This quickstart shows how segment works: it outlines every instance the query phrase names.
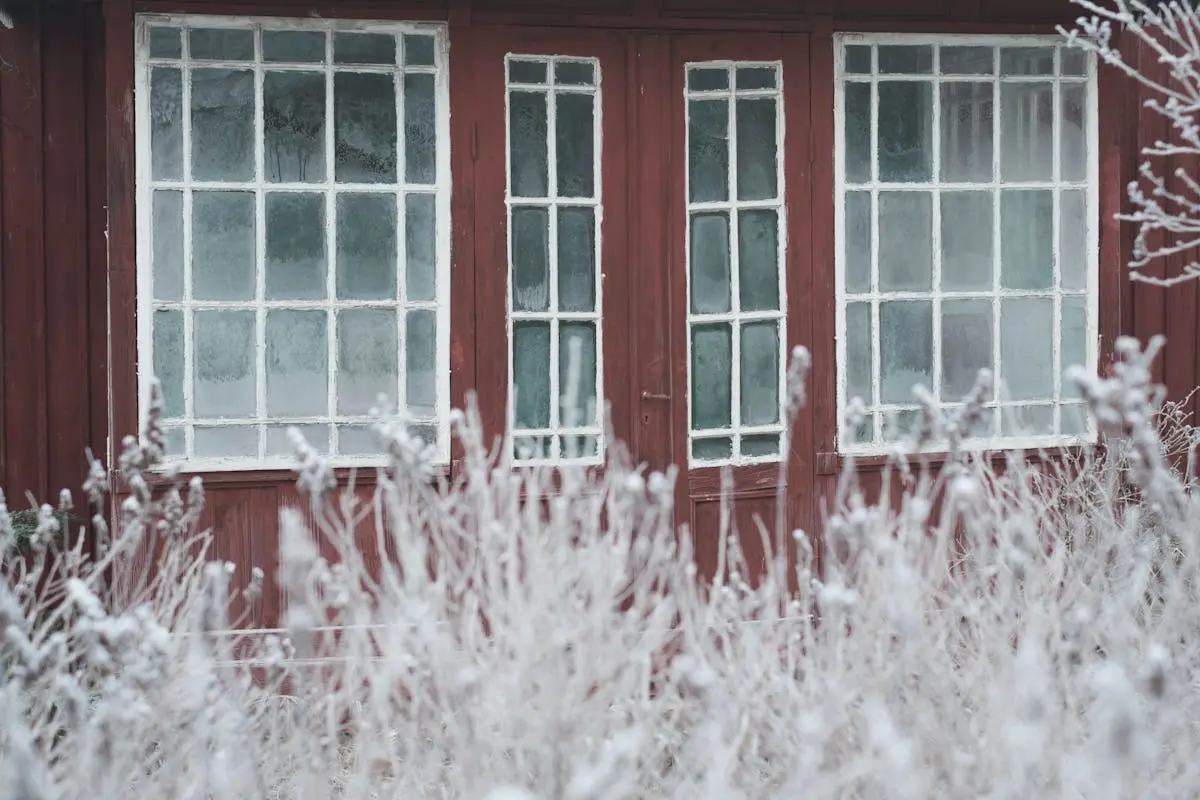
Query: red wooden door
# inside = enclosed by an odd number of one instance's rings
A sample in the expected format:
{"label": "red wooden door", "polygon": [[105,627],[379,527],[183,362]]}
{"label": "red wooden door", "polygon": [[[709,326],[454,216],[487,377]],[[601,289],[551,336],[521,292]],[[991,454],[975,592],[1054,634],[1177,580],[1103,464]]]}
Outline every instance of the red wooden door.
{"label": "red wooden door", "polygon": [[601,463],[607,445],[602,423],[604,399],[611,399],[614,439],[630,439],[629,304],[627,233],[627,104],[625,40],[610,32],[564,31],[496,26],[475,31],[476,162],[477,390],[486,428],[493,435],[512,425],[515,456],[524,463]]}
{"label": "red wooden door", "polygon": [[682,473],[678,493],[681,521],[692,524],[701,567],[715,567],[721,514],[722,473],[728,468],[732,478],[733,523],[753,569],[762,556],[760,521],[775,541],[778,492],[783,491],[784,532],[811,524],[814,475],[811,414],[803,409],[789,429],[785,385],[789,354],[795,345],[811,343],[811,297],[809,149],[808,39],[806,35],[722,34],[718,36],[680,36],[673,38],[669,105],[672,109],[669,220],[669,326],[672,407],[671,452]]}

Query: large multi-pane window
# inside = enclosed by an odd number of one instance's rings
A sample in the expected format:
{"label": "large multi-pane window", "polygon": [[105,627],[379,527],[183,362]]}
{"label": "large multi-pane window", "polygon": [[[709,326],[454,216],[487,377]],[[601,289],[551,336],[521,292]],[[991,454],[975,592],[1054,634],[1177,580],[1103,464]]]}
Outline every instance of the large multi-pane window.
{"label": "large multi-pane window", "polygon": [[603,449],[601,419],[603,329],[601,322],[600,226],[602,215],[600,161],[601,154],[600,67],[595,59],[511,56],[506,59],[508,162],[509,293],[508,304],[511,403],[515,458],[526,463],[599,460]]}
{"label": "large multi-pane window", "polygon": [[170,454],[191,463],[250,467],[288,458],[287,426],[296,425],[316,447],[346,461],[379,452],[368,423],[380,397],[409,416],[417,433],[447,451],[448,226],[449,192],[446,44],[441,26],[202,17],[140,17],[137,41],[139,352],[144,380],[155,373],[162,383]]}
{"label": "large multi-pane window", "polygon": [[1096,359],[1096,214],[1095,65],[1088,57],[1051,39],[887,37],[847,36],[837,47],[837,135],[838,345],[839,409],[858,397],[868,411],[863,426],[842,436],[843,450],[873,450],[905,432],[919,412],[911,389],[921,383],[944,405],[959,403],[974,385],[979,369],[991,369],[996,383],[990,418],[972,434],[985,444],[1049,443],[1087,437],[1090,425],[1081,399],[1063,376],[1071,364],[1094,367]]}
{"label": "large multi-pane window", "polygon": [[784,215],[782,80],[779,63],[707,62],[688,65],[686,77],[687,148],[688,336],[690,387],[689,455],[692,464],[724,464],[779,460],[782,428],[781,397],[785,342],[783,253],[785,225]]}

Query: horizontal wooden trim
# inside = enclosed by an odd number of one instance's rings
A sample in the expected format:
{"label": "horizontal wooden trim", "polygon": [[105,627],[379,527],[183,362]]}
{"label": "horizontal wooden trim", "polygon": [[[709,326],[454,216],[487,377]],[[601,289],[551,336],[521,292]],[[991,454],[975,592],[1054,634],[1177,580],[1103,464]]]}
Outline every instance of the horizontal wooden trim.
{"label": "horizontal wooden trim", "polygon": [[[1104,448],[1101,444],[1069,446],[1043,450],[1003,450],[970,451],[972,456],[986,460],[996,467],[1015,454],[1022,453],[1026,463],[1047,463],[1063,458],[1078,458],[1088,451],[1099,452]],[[856,472],[880,472],[895,461],[895,456],[881,455],[856,456],[833,452],[823,452],[817,454],[817,474],[823,476],[840,475],[852,459]],[[949,460],[948,452],[909,453],[908,461],[913,466],[940,468]]]}

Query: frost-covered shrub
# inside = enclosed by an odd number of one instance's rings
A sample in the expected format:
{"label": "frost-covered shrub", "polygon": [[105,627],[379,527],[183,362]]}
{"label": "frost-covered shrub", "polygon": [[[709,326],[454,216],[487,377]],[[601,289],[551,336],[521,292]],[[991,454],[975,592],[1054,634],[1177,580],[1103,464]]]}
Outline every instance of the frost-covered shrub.
{"label": "frost-covered shrub", "polygon": [[[322,798],[335,797],[600,798],[1183,797],[1195,788],[1200,728],[1197,510],[1189,492],[1190,430],[1162,407],[1147,366],[1154,355],[1123,339],[1111,378],[1075,375],[1106,438],[1106,453],[1060,461],[1014,458],[1000,468],[961,449],[937,475],[898,463],[905,487],[900,505],[868,503],[848,471],[823,533],[838,545],[817,574],[805,534],[773,530],[771,519],[752,532],[777,551],[778,533],[796,537],[799,557],[757,581],[726,530],[726,558],[713,586],[699,585],[689,533],[671,528],[674,474],[644,474],[615,454],[602,475],[515,470],[485,446],[474,413],[455,416],[467,468],[452,487],[431,483],[427,456],[398,422],[381,418],[378,429],[391,455],[372,504],[362,507],[336,488],[324,459],[297,439],[297,481],[313,512],[283,511],[279,580],[286,597],[284,631],[240,650],[230,637],[229,601],[236,591],[257,592],[261,579],[205,559],[210,533],[198,529],[202,486],[154,494],[146,477],[163,455],[155,412],[140,439],[127,440],[121,466],[132,490],[111,538],[101,517],[92,522],[102,547],[95,561],[46,547],[4,569],[12,579],[0,593],[0,798]],[[946,436],[966,421],[929,407],[921,436]],[[361,547],[366,530],[377,530],[384,567],[368,570]],[[1168,459],[1159,429],[1183,430],[1184,460]],[[84,490],[100,509],[108,487],[98,463]],[[36,596],[28,578],[39,569],[56,570],[48,595]],[[801,357],[792,373],[792,411],[803,402]]]}

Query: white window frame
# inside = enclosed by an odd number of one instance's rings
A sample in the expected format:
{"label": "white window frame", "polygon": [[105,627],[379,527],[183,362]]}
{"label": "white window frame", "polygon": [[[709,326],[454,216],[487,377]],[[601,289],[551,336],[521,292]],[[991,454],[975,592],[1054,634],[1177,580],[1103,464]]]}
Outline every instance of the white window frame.
{"label": "white window frame", "polygon": [[[741,453],[741,439],[750,436],[779,435],[782,449],[782,434],[787,424],[784,402],[788,354],[788,295],[787,290],[788,214],[786,172],[787,145],[783,61],[777,60],[765,61],[718,59],[684,63],[684,150],[682,154],[684,177],[685,230],[686,318],[687,400],[688,466],[696,468],[778,463],[786,457],[785,452],[761,456],[746,456]],[[769,200],[741,200],[736,196],[738,175],[736,119],[736,101],[741,98],[770,98],[776,101],[776,143],[777,197]],[[731,362],[730,425],[720,429],[693,429],[693,378],[692,333],[694,326],[725,323],[731,325]],[[692,203],[690,189],[690,99],[723,99],[728,100],[728,200]],[[691,218],[696,211],[715,211],[729,213],[730,311],[723,313],[692,313]],[[776,210],[777,216],[777,270],[779,309],[772,311],[741,311],[740,280],[738,210]],[[777,321],[779,340],[777,387],[779,412],[776,424],[751,426],[735,422],[741,416],[741,328],[743,323]],[[730,75],[727,89],[694,90],[689,87],[687,76],[691,68],[725,68]],[[735,76],[738,68],[773,68],[777,86],[769,89],[737,89]],[[732,441],[732,456],[719,458],[697,458],[694,454],[696,440],[728,438]]]}
{"label": "white window frame", "polygon": [[[372,425],[371,416],[338,414],[336,330],[326,332],[329,403],[328,415],[302,419],[269,417],[266,410],[265,337],[265,223],[263,198],[268,191],[293,188],[325,195],[328,209],[338,192],[378,192],[395,195],[399,207],[396,234],[398,251],[397,298],[381,301],[337,300],[332,288],[336,279],[336,220],[326,214],[326,277],[330,292],[321,300],[269,301],[287,309],[345,310],[386,306],[398,311],[398,325],[403,326],[408,308],[428,308],[436,313],[436,459],[443,467],[450,462],[450,369],[449,365],[451,187],[448,27],[443,23],[312,19],[194,14],[138,14],[135,18],[135,79],[137,330],[139,409],[145,415],[153,372],[153,317],[156,307],[248,309],[256,311],[256,420],[248,421],[202,420],[205,427],[258,427],[258,457],[168,457],[168,465],[190,471],[242,471],[289,468],[295,463],[292,454],[266,456],[266,425],[322,425],[329,428],[330,448],[336,448],[339,425]],[[433,74],[436,106],[435,181],[431,184],[406,184],[404,177],[404,112],[402,95],[397,94],[397,138],[399,150],[396,183],[337,183],[335,173],[332,81],[339,71],[403,76],[407,72]],[[195,182],[190,177],[188,105],[191,81],[185,77],[193,64],[188,53],[187,28],[254,30],[255,61],[204,60],[196,65],[253,70],[255,82],[255,178],[244,182]],[[191,299],[191,226],[187,219],[191,194],[196,188],[249,190],[256,194],[256,298],[248,301],[195,301]],[[263,74],[267,71],[321,71],[326,78],[326,174],[323,182],[296,184],[267,181],[264,170]],[[184,70],[182,147],[185,173],[179,181],[154,180],[151,173],[150,76],[152,66],[175,66]],[[156,301],[154,295],[152,193],[157,187],[184,191],[184,300]],[[436,257],[434,301],[404,300],[405,196],[412,190],[435,195]],[[436,39],[433,67],[333,63],[333,34],[346,32],[401,34],[422,34]],[[263,63],[261,32],[265,30],[327,32],[325,60],[319,64]],[[150,58],[150,26],[178,26],[183,30],[181,59]],[[196,420],[192,413],[193,347],[185,347],[184,383],[185,417],[168,421],[168,426],[185,430],[187,453],[192,453]],[[330,456],[333,467],[375,467],[387,463],[382,444],[378,454]],[[403,413],[406,381],[404,337],[400,337],[395,403]],[[193,326],[185,322],[185,342],[191,340]]]}
{"label": "white window frame", "polygon": [[[878,194],[881,188],[928,188],[934,192],[931,246],[935,286],[940,274],[940,191],[990,190],[997,204],[1001,187],[1054,189],[1055,221],[1060,215],[1059,188],[1085,189],[1086,258],[1084,292],[1069,290],[1066,296],[1086,296],[1086,369],[1097,370],[1099,349],[1099,132],[1097,63],[1094,56],[1086,54],[1086,75],[1067,78],[1087,86],[1086,140],[1088,151],[1086,185],[1059,180],[1057,175],[1044,182],[1004,182],[1000,175],[1002,110],[1000,88],[1003,83],[1054,83],[1053,147],[1056,170],[1061,161],[1061,53],[1066,49],[1062,37],[1050,35],[888,34],[841,33],[835,35],[835,149],[835,245],[836,339],[838,452],[857,455],[883,455],[896,451],[897,438],[882,438],[891,406],[864,397],[864,406],[881,409],[875,416],[875,440],[861,443],[848,440],[844,418],[849,405],[847,378],[846,206],[846,190],[869,190],[872,194],[872,285],[869,293],[853,295],[855,301],[869,300],[872,307],[872,393],[878,397],[881,385],[879,299],[933,299],[933,386],[928,387],[940,399],[941,365],[940,299],[963,292],[880,292],[877,285],[879,253]],[[877,181],[878,142],[871,136],[872,179],[868,182],[848,184],[845,179],[845,87],[848,82],[871,82],[873,99],[880,79],[922,79],[932,83],[932,181],[926,184],[890,184]],[[994,84],[993,143],[993,181],[986,183],[942,183],[939,176],[940,84],[951,81]],[[991,75],[942,76],[937,61],[929,75],[879,75],[873,48],[872,75],[850,74],[845,68],[846,47],[854,45],[938,45],[992,47],[996,61]],[[1061,224],[1053,225],[1053,281],[1050,289],[1031,291],[1011,290],[1000,288],[999,206],[993,208],[993,286],[990,293],[993,311],[993,366],[1000,365],[1000,299],[1008,296],[1054,298],[1052,349],[1054,397],[1049,400],[1002,401],[1005,408],[1053,405],[1056,430],[1063,408],[1061,353],[1062,302],[1060,244]],[[1093,444],[1098,440],[1094,419],[1086,413],[1086,429],[1080,434],[1002,435],[994,427],[991,435],[967,438],[963,446],[972,450],[1018,450]],[[1000,76],[999,47],[1042,47],[1057,46],[1054,75]],[[993,375],[992,406],[1001,389],[1003,375]],[[945,443],[932,443],[926,452],[944,451]],[[915,400],[901,408],[908,410],[918,407]]]}

